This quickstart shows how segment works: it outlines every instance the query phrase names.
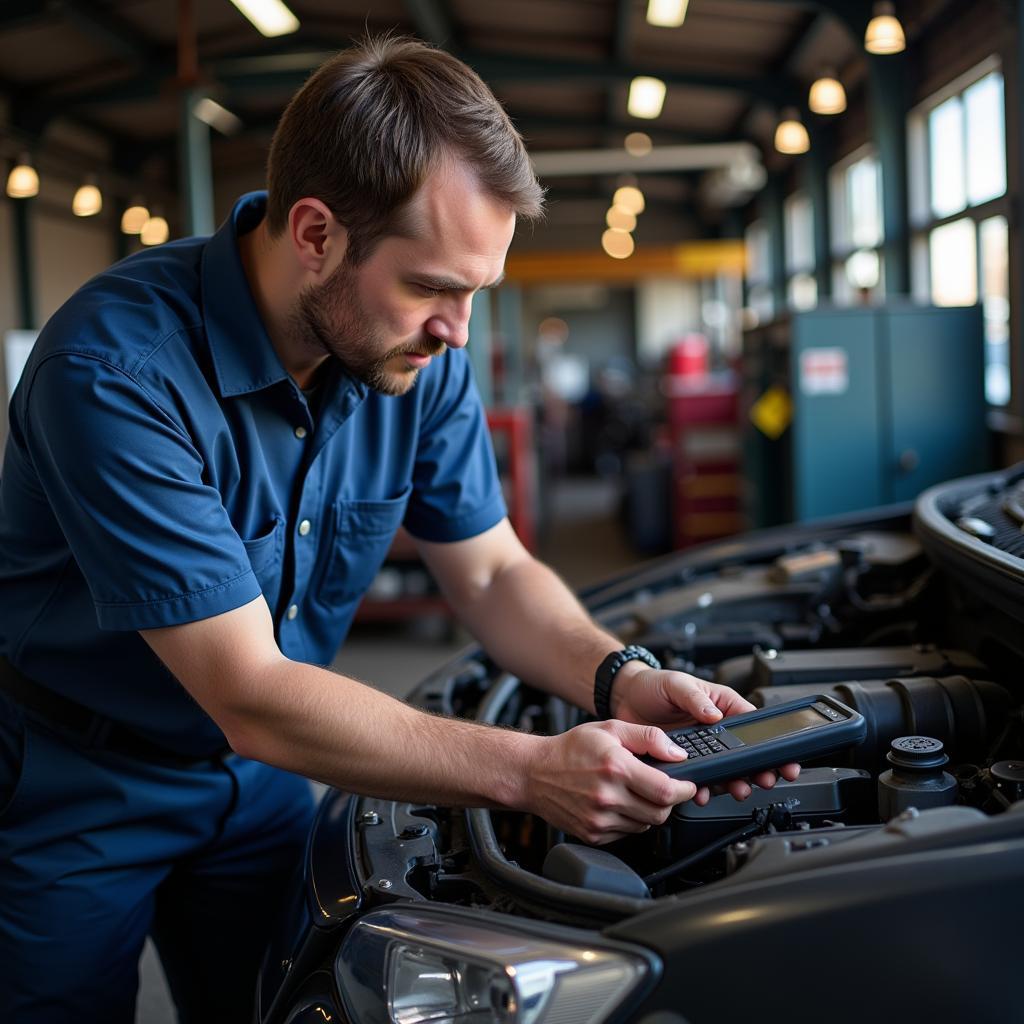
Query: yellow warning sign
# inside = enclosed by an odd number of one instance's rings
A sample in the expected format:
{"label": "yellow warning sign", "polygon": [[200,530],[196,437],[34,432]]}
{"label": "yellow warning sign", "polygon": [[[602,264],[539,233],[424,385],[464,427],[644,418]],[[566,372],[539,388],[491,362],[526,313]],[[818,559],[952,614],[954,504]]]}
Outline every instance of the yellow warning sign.
{"label": "yellow warning sign", "polygon": [[790,424],[792,417],[792,402],[788,392],[780,387],[774,386],[766,390],[750,409],[749,418],[756,427],[771,440],[777,440]]}

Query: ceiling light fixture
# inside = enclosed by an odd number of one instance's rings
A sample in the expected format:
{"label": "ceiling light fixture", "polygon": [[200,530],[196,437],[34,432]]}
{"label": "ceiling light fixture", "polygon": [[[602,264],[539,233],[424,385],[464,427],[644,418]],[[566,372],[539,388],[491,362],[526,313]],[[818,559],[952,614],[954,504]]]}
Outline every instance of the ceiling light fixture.
{"label": "ceiling light fixture", "polygon": [[648,0],[646,19],[649,24],[660,27],[678,27],[682,25],[685,19],[689,0]]}
{"label": "ceiling light fixture", "polygon": [[634,186],[622,186],[614,193],[612,205],[620,207],[637,216],[645,210],[645,199],[640,189]]}
{"label": "ceiling light fixture", "polygon": [[148,246],[162,244],[168,240],[169,234],[169,225],[165,218],[158,213],[149,218],[143,226],[140,235],[142,244]]}
{"label": "ceiling light fixture", "polygon": [[794,108],[788,108],[783,113],[782,118],[775,131],[774,144],[777,151],[784,154],[795,155],[805,153],[811,148],[807,130],[800,120],[798,111]]}
{"label": "ceiling light fixture", "polygon": [[77,189],[72,202],[72,212],[79,217],[87,217],[97,215],[102,209],[102,194],[96,182],[95,177],[90,175],[82,185]]}
{"label": "ceiling light fixture", "polygon": [[635,244],[631,234],[627,232],[608,228],[602,235],[602,247],[607,254],[616,259],[626,259],[634,252]]}
{"label": "ceiling light fixture", "polygon": [[811,85],[808,102],[809,109],[816,114],[825,115],[834,115],[844,112],[847,106],[847,100],[845,90],[841,82],[830,72],[825,72]]}
{"label": "ceiling light fixture", "polygon": [[295,32],[299,27],[299,21],[292,11],[280,0],[231,0],[235,7],[266,37],[275,37]]}
{"label": "ceiling light fixture", "polygon": [[202,122],[226,136],[237,134],[243,127],[243,122],[239,117],[210,97],[203,97],[193,107],[193,115]]}
{"label": "ceiling light fixture", "polygon": [[639,76],[632,79],[630,86],[627,105],[628,113],[634,117],[646,119],[655,119],[661,114],[666,92],[666,85],[662,80],[647,76]]}
{"label": "ceiling light fixture", "polygon": [[653,144],[650,136],[642,132],[632,132],[625,137],[624,144],[624,148],[629,155],[636,157],[641,157],[645,156],[651,152],[653,148]]}
{"label": "ceiling light fixture", "polygon": [[133,197],[129,206],[125,209],[121,219],[121,230],[124,234],[139,235],[142,231],[145,224],[150,218],[150,212],[140,197]]}
{"label": "ceiling light fixture", "polygon": [[894,4],[890,2],[879,2],[874,4],[873,16],[867,27],[864,40],[864,47],[870,53],[878,55],[889,55],[901,52],[906,48],[904,29],[895,14]]}
{"label": "ceiling light fixture", "polygon": [[10,171],[6,184],[6,194],[11,198],[23,199],[36,196],[39,191],[39,179],[38,174],[30,162],[28,155],[23,153],[19,157],[17,165]]}

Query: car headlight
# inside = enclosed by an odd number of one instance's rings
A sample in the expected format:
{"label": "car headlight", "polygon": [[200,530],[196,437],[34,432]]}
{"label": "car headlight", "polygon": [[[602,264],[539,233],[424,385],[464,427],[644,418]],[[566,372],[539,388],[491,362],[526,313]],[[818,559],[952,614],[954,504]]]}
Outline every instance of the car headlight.
{"label": "car headlight", "polygon": [[509,926],[503,919],[479,911],[471,915],[459,911],[387,908],[368,913],[352,927],[338,954],[334,969],[340,993],[352,1024],[601,1024],[643,981],[655,965],[649,954],[606,945],[591,946],[588,934],[539,924],[535,928]]}

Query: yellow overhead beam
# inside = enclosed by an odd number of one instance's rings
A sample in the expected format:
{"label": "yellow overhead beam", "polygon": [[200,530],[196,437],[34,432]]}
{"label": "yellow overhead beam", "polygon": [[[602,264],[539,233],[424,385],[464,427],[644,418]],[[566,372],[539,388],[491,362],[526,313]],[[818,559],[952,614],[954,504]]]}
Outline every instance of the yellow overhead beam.
{"label": "yellow overhead beam", "polygon": [[613,282],[626,283],[654,277],[708,278],[722,273],[742,275],[746,267],[745,247],[741,240],[712,240],[690,242],[669,246],[638,246],[633,255],[626,259],[613,259],[600,250],[513,252],[508,256],[505,269],[507,281],[519,284],[546,284],[564,282]]}

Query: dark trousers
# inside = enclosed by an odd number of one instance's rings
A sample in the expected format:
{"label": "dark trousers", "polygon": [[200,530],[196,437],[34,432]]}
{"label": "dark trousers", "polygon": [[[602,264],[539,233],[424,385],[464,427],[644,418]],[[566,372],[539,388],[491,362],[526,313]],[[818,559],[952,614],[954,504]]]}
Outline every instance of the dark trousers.
{"label": "dark trousers", "polygon": [[258,966],[290,879],[299,863],[313,815],[313,800],[307,780],[234,755],[196,767],[168,767],[108,752],[84,752],[32,720],[0,694],[0,1020],[21,1024],[133,1024],[139,956],[147,934],[155,940],[182,1023],[250,1024]]}

